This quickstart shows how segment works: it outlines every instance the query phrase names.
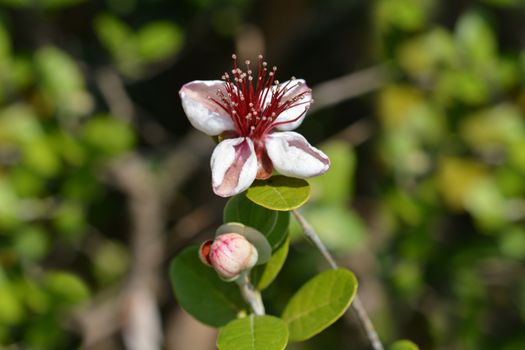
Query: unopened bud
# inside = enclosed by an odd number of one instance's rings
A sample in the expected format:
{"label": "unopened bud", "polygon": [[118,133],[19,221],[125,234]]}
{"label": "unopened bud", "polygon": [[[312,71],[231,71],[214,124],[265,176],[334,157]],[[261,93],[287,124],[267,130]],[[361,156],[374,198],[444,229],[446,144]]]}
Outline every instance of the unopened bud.
{"label": "unopened bud", "polygon": [[213,267],[216,270],[220,277],[226,280],[233,280],[242,272],[251,268],[256,264],[258,257],[257,249],[242,235],[235,233],[226,233],[218,236],[212,241],[207,241],[202,244],[199,252],[199,256],[202,262]]}

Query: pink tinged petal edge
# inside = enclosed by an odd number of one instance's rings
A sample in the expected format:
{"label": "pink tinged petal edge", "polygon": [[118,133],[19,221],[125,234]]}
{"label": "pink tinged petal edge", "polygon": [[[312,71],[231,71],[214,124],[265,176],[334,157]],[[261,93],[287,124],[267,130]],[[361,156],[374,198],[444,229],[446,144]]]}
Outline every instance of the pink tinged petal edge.
{"label": "pink tinged petal edge", "polygon": [[307,178],[323,174],[329,169],[330,161],[328,157],[321,151],[310,145],[303,136],[295,132],[279,132],[271,134],[267,137],[265,142],[268,155],[272,161],[274,168],[280,173],[287,176],[301,178]]}
{"label": "pink tinged petal edge", "polygon": [[[311,92],[307,92],[302,99],[296,103],[301,103],[300,105],[293,107],[284,111],[276,118],[275,123],[278,123],[295,120],[293,119],[299,118],[291,123],[282,124],[277,127],[278,130],[287,131],[295,129],[301,125],[304,119],[306,114],[305,110],[309,109],[312,101],[312,96]],[[293,83],[294,84],[298,84],[286,94],[283,98],[282,103],[293,98],[298,95],[307,91],[310,89],[306,83],[303,79],[296,79],[291,82],[287,81],[280,84],[283,85],[289,83],[291,87]]]}
{"label": "pink tinged petal edge", "polygon": [[207,97],[218,98],[216,90],[220,89],[224,92],[224,82],[220,80],[205,81],[197,80],[186,84],[180,89],[179,94],[181,98],[184,111],[193,127],[211,136],[218,135],[225,131],[235,130],[234,124],[229,115],[225,111]]}
{"label": "pink tinged petal edge", "polygon": [[247,138],[236,138],[234,139],[228,139],[221,142],[216,146],[211,158],[212,180],[212,186],[215,193],[220,196],[227,197],[235,195],[245,190],[251,185],[255,178],[257,173],[257,158],[254,149],[253,142]]}

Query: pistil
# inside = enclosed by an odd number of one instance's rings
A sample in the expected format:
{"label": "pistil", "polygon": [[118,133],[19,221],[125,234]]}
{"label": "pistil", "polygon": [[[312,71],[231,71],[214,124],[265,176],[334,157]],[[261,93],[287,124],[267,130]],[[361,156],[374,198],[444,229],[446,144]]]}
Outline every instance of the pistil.
{"label": "pistil", "polygon": [[258,55],[258,70],[255,87],[253,72],[250,67],[251,61],[245,60],[246,72],[239,68],[236,55],[232,55],[233,62],[232,79],[227,71],[222,76],[225,85],[224,90],[218,89],[215,97],[208,96],[211,100],[228,113],[235,126],[239,136],[248,137],[255,141],[260,140],[277,126],[294,122],[300,119],[307,111],[307,107],[294,119],[275,123],[279,115],[288,109],[309,103],[309,101],[301,101],[311,90],[307,90],[287,99],[286,95],[301,84],[293,78],[284,85],[279,85],[279,81],[275,79],[277,67],[272,67],[271,72],[267,69],[268,63],[264,61],[262,55]]}

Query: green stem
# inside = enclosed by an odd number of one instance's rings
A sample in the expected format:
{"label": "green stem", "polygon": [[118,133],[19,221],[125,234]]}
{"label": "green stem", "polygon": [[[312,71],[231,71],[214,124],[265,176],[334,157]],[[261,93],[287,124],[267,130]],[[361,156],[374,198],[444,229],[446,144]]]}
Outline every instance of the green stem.
{"label": "green stem", "polygon": [[[365,333],[370,342],[373,349],[376,350],[384,350],[384,348],[377,333],[359,297],[356,295],[352,303],[352,307],[356,314]],[[325,245],[324,245],[316,232],[304,217],[297,211],[293,209],[292,213],[300,224],[305,235],[317,248],[333,269],[339,268],[337,264]]]}
{"label": "green stem", "polygon": [[252,285],[249,279],[249,271],[244,271],[239,277],[236,281],[240,288],[241,293],[243,297],[249,304],[254,314],[260,316],[265,314],[265,309],[260,292]]}

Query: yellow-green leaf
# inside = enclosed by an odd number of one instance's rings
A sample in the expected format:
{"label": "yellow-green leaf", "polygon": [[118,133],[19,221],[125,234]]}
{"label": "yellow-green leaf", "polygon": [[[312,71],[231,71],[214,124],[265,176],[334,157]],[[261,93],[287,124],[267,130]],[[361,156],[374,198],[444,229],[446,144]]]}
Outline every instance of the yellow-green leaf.
{"label": "yellow-green leaf", "polygon": [[232,321],[219,331],[217,346],[220,350],[281,350],[285,349],[288,339],[288,330],[284,321],[278,318],[271,316],[261,316],[249,315],[251,316]]}
{"label": "yellow-green leaf", "polygon": [[389,348],[389,350],[419,350],[418,346],[411,341],[407,340],[399,340],[392,344]]}
{"label": "yellow-green leaf", "polygon": [[308,199],[310,195],[310,187],[307,181],[302,179],[292,178],[280,175],[276,175],[267,180],[262,181],[260,180],[255,181],[251,187],[247,190],[246,195],[248,199],[259,205],[269,209],[280,211],[289,211],[297,208],[303,205]]}
{"label": "yellow-green leaf", "polygon": [[358,283],[353,273],[345,269],[340,268],[326,271],[316,276],[309,281],[294,295],[285,308],[282,317],[288,325],[290,334],[290,341],[302,341],[310,338],[324,330],[342,316],[345,311],[350,305],[356,293]]}

